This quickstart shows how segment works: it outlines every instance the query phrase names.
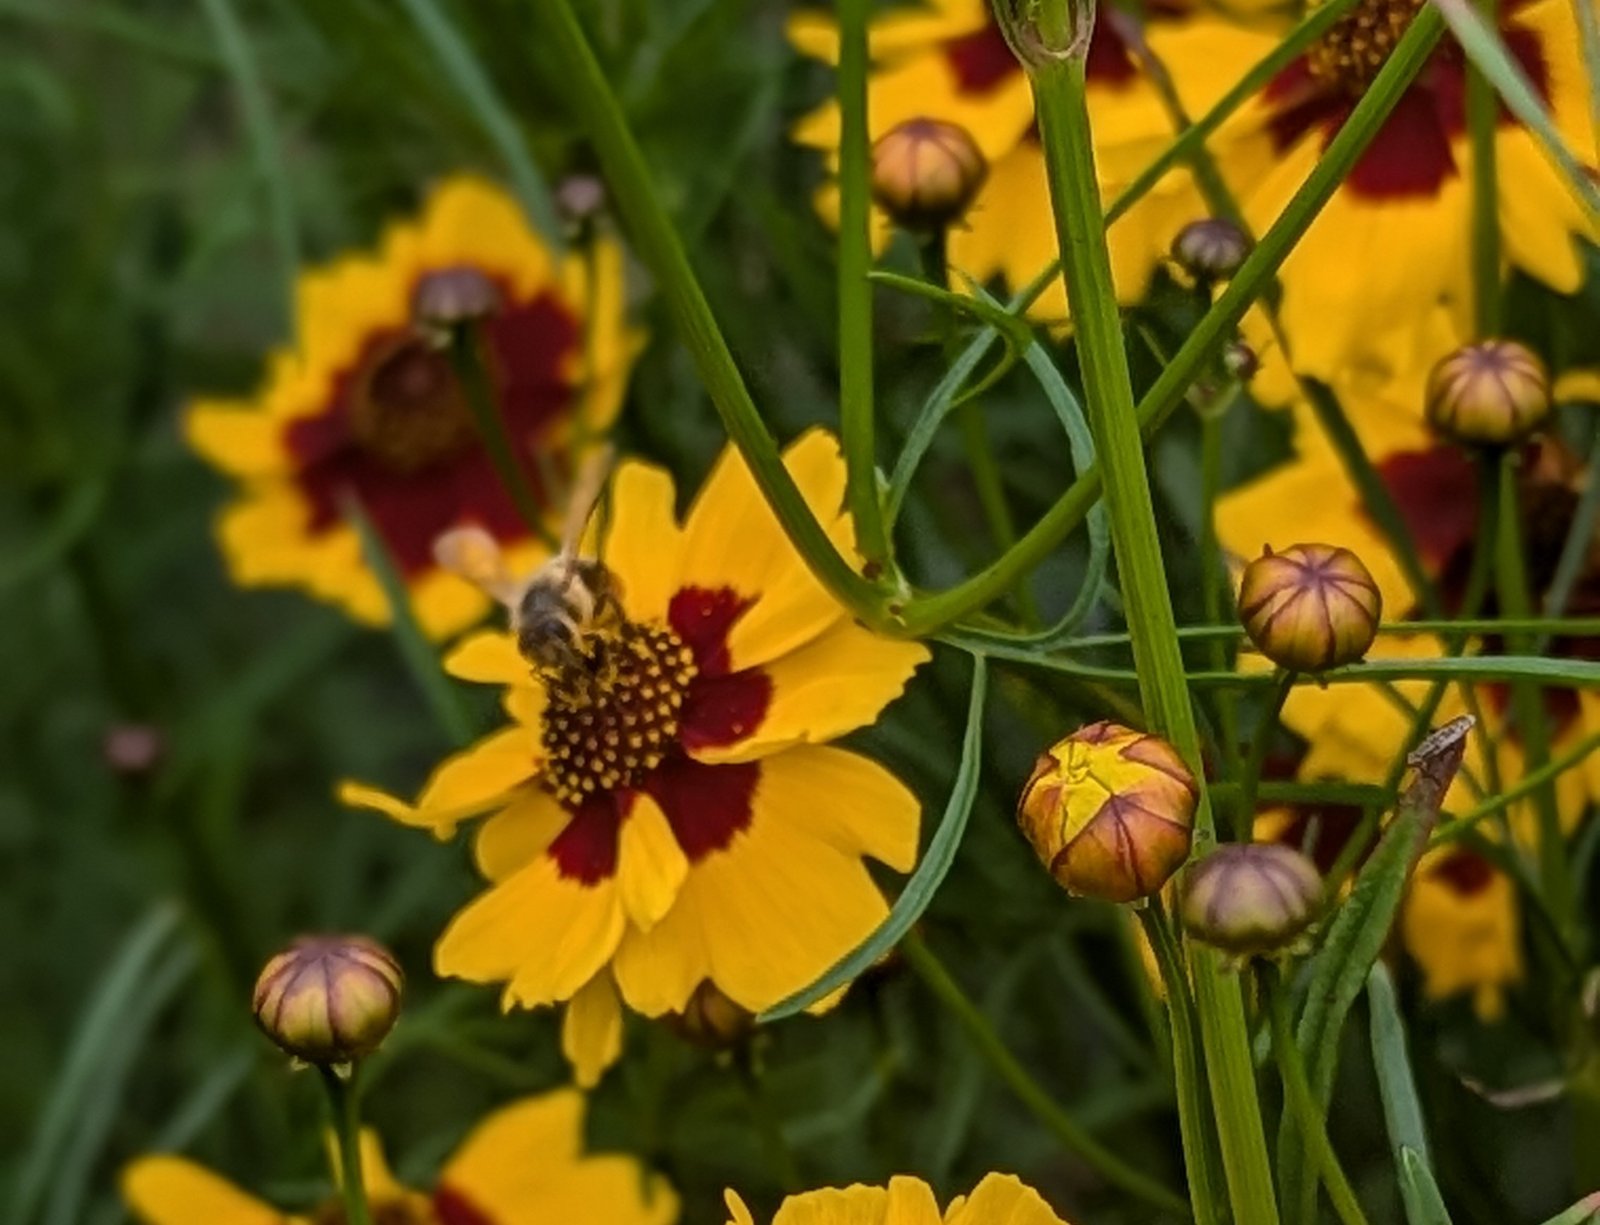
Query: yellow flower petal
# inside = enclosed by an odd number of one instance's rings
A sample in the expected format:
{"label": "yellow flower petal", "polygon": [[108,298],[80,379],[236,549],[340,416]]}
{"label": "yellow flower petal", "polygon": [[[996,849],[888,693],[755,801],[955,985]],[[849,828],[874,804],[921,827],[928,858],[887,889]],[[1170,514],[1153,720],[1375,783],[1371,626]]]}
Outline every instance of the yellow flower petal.
{"label": "yellow flower petal", "polygon": [[[788,1197],[773,1218],[772,1225],[889,1225],[890,1193],[886,1188],[856,1185],[843,1188],[826,1188]],[[938,1217],[936,1207],[933,1216],[924,1220],[912,1219],[904,1225],[937,1225]]]}
{"label": "yellow flower petal", "polygon": [[571,819],[570,814],[544,788],[532,787],[520,793],[515,800],[482,823],[476,832],[473,850],[475,863],[480,873],[491,882],[501,881],[542,855]]}
{"label": "yellow flower petal", "polygon": [[661,808],[648,795],[638,794],[622,824],[619,836],[617,880],[622,904],[634,926],[647,931],[670,909],[689,871],[689,864]]}
{"label": "yellow flower petal", "polygon": [[573,1067],[575,1080],[580,1088],[589,1089],[597,1085],[604,1072],[621,1057],[623,1037],[623,1017],[621,1004],[610,971],[602,971],[575,995],[564,1010],[561,1037],[563,1055]]}
{"label": "yellow flower petal", "polygon": [[1590,404],[1600,404],[1600,371],[1589,370],[1569,370],[1557,378],[1554,389],[1554,398],[1559,403],[1580,402]]}
{"label": "yellow flower petal", "polygon": [[921,644],[884,638],[851,621],[839,621],[809,643],[761,667],[773,686],[770,704],[755,734],[730,746],[694,750],[694,757],[705,762],[750,761],[800,743],[824,743],[873,722],[886,705],[898,697],[916,668],[930,657]]}
{"label": "yellow flower petal", "polygon": [[449,674],[464,680],[491,684],[512,685],[530,683],[532,669],[521,655],[511,634],[497,630],[486,630],[469,635],[445,655],[443,666]]}
{"label": "yellow flower petal", "polygon": [[611,518],[603,550],[603,561],[621,582],[623,603],[630,618],[639,621],[664,621],[670,600],[678,588],[684,535],[677,523],[673,479],[664,469],[631,460],[619,466],[612,483],[610,510]]}
{"label": "yellow flower petal", "polygon": [[242,403],[202,401],[193,405],[183,417],[185,440],[200,455],[221,470],[232,475],[247,478],[273,475],[283,470],[288,462],[282,438],[282,424],[261,410]]}
{"label": "yellow flower petal", "polygon": [[945,1225],[1037,1225],[1065,1225],[1039,1194],[1012,1175],[992,1173],[985,1176],[969,1196],[952,1205],[945,1218]]}
{"label": "yellow flower petal", "polygon": [[536,773],[539,748],[525,727],[517,726],[495,734],[449,758],[437,768],[414,805],[408,805],[376,789],[352,782],[341,783],[338,797],[347,805],[374,809],[402,823],[432,830],[442,839],[451,835],[459,822],[509,804],[528,785]]}
{"label": "yellow flower petal", "polygon": [[1502,872],[1483,864],[1484,881],[1465,891],[1437,870],[1457,851],[1447,850],[1427,855],[1414,874],[1401,924],[1405,945],[1423,972],[1425,993],[1436,1000],[1471,991],[1478,1013],[1486,1020],[1495,1019],[1503,1010],[1503,991],[1522,977],[1520,927],[1514,887]]}
{"label": "yellow flower petal", "polygon": [[[549,253],[531,230],[514,198],[490,181],[470,174],[447,179],[432,191],[420,221],[394,228],[388,236],[391,263],[398,251],[406,251],[418,263],[431,269],[463,264],[490,270],[507,278],[517,298],[530,298],[549,282],[551,274]],[[414,231],[414,247],[406,244]]]}
{"label": "yellow flower petal", "polygon": [[902,873],[911,871],[917,858],[920,805],[914,793],[886,767],[858,753],[830,746],[801,746],[763,760],[761,783],[756,799],[762,811],[851,856],[869,856]]}
{"label": "yellow flower petal", "polygon": [[[381,1140],[376,1131],[370,1128],[362,1128],[358,1140],[363,1186],[368,1196],[375,1204],[379,1201],[404,1201],[416,1198],[415,1193],[397,1181],[388,1163]],[[324,1140],[331,1168],[337,1181],[342,1185],[344,1175],[337,1137],[330,1131],[325,1134]]]}
{"label": "yellow flower petal", "polygon": [[141,1158],[128,1165],[121,1174],[121,1193],[134,1215],[145,1225],[193,1225],[201,1221],[209,1225],[288,1225],[290,1218],[238,1189],[226,1180],[191,1161],[179,1157],[159,1155]]}

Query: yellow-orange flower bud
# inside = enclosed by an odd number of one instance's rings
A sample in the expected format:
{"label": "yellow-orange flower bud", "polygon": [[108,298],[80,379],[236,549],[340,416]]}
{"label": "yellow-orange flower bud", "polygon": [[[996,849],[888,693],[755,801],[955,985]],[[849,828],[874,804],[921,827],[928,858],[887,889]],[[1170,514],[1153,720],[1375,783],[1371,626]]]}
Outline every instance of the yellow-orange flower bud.
{"label": "yellow-orange flower bud", "polygon": [[1550,378],[1545,364],[1532,350],[1515,341],[1492,339],[1459,348],[1437,363],[1429,375],[1426,394],[1426,417],[1435,430],[1462,443],[1481,445],[1503,445],[1517,441],[1538,428],[1550,414],[1552,398]]}
{"label": "yellow-orange flower bud", "polygon": [[347,1063],[367,1055],[379,1045],[399,1016],[404,974],[395,958],[379,943],[360,935],[303,936],[268,962],[257,981],[253,995],[253,1011],[258,1025],[282,1050],[308,1063],[322,1066]]}
{"label": "yellow-orange flower bud", "polygon": [[1244,569],[1238,601],[1239,616],[1253,644],[1271,661],[1294,672],[1317,673],[1361,659],[1375,638],[1381,611],[1381,596],[1374,579],[1359,558],[1346,547],[1304,542],[1274,553],[1270,548]]}
{"label": "yellow-orange flower bud", "polygon": [[1200,941],[1242,957],[1284,950],[1310,925],[1323,899],[1323,883],[1314,863],[1297,849],[1278,843],[1223,844],[1184,873],[1181,916],[1186,929]]}
{"label": "yellow-orange flower bud", "polygon": [[967,211],[987,177],[987,162],[970,133],[956,124],[929,118],[916,118],[899,123],[876,141],[872,148],[871,192],[874,199],[900,226],[916,231],[936,231],[953,224]]}
{"label": "yellow-orange flower bud", "polygon": [[1018,812],[1019,826],[1054,879],[1071,893],[1124,903],[1146,897],[1159,890],[1188,857],[1198,790],[1194,777],[1174,747],[1158,737],[1107,721],[1084,727],[1056,744],[1040,757],[1022,794]]}

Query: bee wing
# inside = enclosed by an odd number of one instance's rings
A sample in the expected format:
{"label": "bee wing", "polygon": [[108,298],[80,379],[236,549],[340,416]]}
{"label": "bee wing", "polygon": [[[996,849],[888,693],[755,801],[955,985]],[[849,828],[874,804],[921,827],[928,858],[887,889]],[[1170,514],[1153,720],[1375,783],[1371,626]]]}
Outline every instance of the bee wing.
{"label": "bee wing", "polygon": [[560,555],[569,559],[576,556],[587,523],[600,498],[613,461],[613,451],[609,443],[594,449],[586,455],[570,490],[561,541]]}
{"label": "bee wing", "polygon": [[433,549],[435,559],[441,568],[462,578],[507,607],[514,607],[519,598],[521,586],[508,572],[500,546],[493,536],[480,527],[469,526],[448,530],[435,539]]}

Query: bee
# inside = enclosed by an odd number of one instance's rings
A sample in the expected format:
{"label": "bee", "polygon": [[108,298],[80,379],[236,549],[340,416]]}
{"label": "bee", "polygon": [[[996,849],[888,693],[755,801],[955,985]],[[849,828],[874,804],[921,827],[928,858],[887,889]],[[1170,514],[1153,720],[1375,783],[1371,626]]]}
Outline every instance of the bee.
{"label": "bee", "polygon": [[585,525],[600,496],[610,463],[609,447],[586,460],[570,497],[559,550],[527,579],[518,580],[508,573],[497,542],[485,530],[475,527],[456,528],[439,537],[433,549],[440,566],[472,583],[505,606],[520,654],[539,672],[593,668],[598,656],[595,632],[623,620],[621,584],[602,560],[578,556]]}

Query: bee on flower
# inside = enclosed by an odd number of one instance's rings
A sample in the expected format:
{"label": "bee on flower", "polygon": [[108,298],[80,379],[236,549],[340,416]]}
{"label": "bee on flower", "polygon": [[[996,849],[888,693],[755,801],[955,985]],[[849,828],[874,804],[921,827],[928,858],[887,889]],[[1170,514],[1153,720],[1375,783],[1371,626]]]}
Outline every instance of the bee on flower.
{"label": "bee on flower", "polygon": [[[449,529],[473,525],[500,543],[513,565],[532,568],[549,552],[539,535],[559,525],[562,494],[584,452],[616,417],[640,338],[625,320],[621,251],[601,233],[587,251],[558,259],[529,228],[512,198],[482,179],[459,176],[433,190],[417,219],[390,227],[376,253],[351,255],[301,276],[295,341],[271,357],[263,386],[249,401],[206,400],[192,406],[184,423],[191,446],[237,484],[237,497],[221,514],[217,532],[234,579],[245,585],[297,586],[367,624],[386,623],[389,611],[381,584],[366,562],[349,509],[353,503],[371,523],[410,593],[416,615],[430,636],[446,637],[479,622],[491,606],[484,594],[437,566],[432,543]],[[470,320],[480,331],[493,392],[517,462],[550,522],[530,526],[499,479],[481,441],[440,329]]]}
{"label": "bee on flower", "polygon": [[[548,634],[483,632],[462,642],[445,664],[458,677],[502,686],[512,725],[439,766],[414,805],[351,784],[344,797],[446,837],[465,819],[484,815],[473,846],[488,888],[454,918],[436,946],[435,966],[442,975],[503,984],[507,1005],[566,1005],[562,1042],[583,1083],[592,1083],[622,1049],[622,1003],[651,1018],[685,1011],[708,980],[738,1008],[756,1014],[815,980],[883,921],[887,904],[862,861],[869,857],[907,872],[917,852],[919,806],[913,794],[880,764],[828,742],[873,721],[928,656],[922,645],[883,638],[857,624],[806,568],[764,501],[744,460],[730,447],[680,524],[672,478],[650,464],[623,462],[612,480],[607,531],[587,533],[582,575],[559,558],[534,587]],[[841,510],[845,472],[835,439],[815,430],[788,448],[784,461],[810,506],[843,551],[854,548],[851,521]],[[479,574],[500,574],[469,548]],[[600,586],[612,604],[595,617]],[[581,587],[581,609],[567,604]]]}

